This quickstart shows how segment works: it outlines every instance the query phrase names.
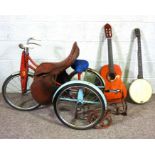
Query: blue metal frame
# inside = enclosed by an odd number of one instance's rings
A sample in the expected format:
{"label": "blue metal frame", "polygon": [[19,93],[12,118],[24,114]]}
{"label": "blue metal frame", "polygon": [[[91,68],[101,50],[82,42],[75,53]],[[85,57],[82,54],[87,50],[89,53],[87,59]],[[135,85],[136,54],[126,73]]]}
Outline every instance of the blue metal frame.
{"label": "blue metal frame", "polygon": [[83,104],[83,100],[84,102],[83,98],[84,99],[83,95],[84,97],[83,90],[84,89],[79,89],[78,93],[77,102]]}
{"label": "blue metal frame", "polygon": [[[103,93],[98,87],[91,83],[86,81],[74,80],[75,81],[71,81],[64,83],[66,84],[61,85],[54,94],[52,99],[52,103],[54,101],[56,96],[59,92],[60,91],[65,87],[70,84],[84,84],[89,86],[96,90],[101,96],[104,101],[105,107],[107,110],[107,102],[105,97]],[[83,98],[83,92],[81,88],[78,93],[78,95],[77,99],[69,99],[61,98],[62,100],[67,101],[72,101],[74,100],[76,102],[84,103],[82,102],[86,103],[88,101],[84,101]],[[92,101],[92,104],[94,104],[95,102]],[[89,102],[90,104],[90,101]],[[97,101],[96,103],[97,104]]]}

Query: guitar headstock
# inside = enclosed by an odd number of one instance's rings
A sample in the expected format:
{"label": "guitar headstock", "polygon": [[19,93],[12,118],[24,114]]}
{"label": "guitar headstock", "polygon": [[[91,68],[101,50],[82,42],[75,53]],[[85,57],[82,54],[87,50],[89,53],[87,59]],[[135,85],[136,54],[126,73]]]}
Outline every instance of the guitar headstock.
{"label": "guitar headstock", "polygon": [[141,29],[137,28],[136,27],[135,32],[136,37],[140,38],[141,34],[140,35],[140,30]]}
{"label": "guitar headstock", "polygon": [[106,23],[104,27],[106,38],[111,38],[112,36],[112,30],[111,25],[107,23],[107,25]]}

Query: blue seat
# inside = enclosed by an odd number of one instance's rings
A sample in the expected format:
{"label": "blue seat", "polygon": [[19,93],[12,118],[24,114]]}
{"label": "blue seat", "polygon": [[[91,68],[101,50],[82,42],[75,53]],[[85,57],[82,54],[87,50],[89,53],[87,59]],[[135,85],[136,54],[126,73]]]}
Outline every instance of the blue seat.
{"label": "blue seat", "polygon": [[84,60],[77,59],[71,66],[77,73],[82,73],[82,72],[87,70],[89,66],[89,65],[88,61]]}

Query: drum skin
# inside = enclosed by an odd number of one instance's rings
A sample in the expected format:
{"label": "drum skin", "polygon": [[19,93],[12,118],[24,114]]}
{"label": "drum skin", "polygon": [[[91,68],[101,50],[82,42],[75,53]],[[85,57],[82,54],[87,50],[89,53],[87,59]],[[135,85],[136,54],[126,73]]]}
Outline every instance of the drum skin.
{"label": "drum skin", "polygon": [[152,95],[152,88],[150,84],[147,80],[143,79],[136,79],[138,80],[134,80],[131,84],[129,88],[129,94],[131,98],[135,103],[139,104],[143,104],[147,102],[148,102]]}

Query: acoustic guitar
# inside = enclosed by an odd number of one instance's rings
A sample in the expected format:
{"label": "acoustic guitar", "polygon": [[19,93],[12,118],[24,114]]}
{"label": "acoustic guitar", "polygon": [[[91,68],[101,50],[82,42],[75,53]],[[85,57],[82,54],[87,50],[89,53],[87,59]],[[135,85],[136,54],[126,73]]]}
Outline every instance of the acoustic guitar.
{"label": "acoustic guitar", "polygon": [[150,84],[147,80],[143,79],[143,73],[142,60],[141,43],[141,38],[140,29],[136,28],[135,31],[135,35],[137,38],[138,46],[138,50],[137,54],[138,58],[138,76],[137,78],[139,79],[134,80],[131,84],[129,88],[129,93],[130,97],[135,103],[139,104],[143,104],[147,102],[148,102],[152,95],[152,88]]}
{"label": "acoustic guitar", "polygon": [[124,99],[125,99],[127,95],[127,90],[122,80],[121,79],[122,73],[121,69],[119,65],[113,63],[113,59],[112,44],[112,29],[110,25],[108,24],[107,23],[104,27],[105,33],[106,39],[107,37],[108,49],[108,65],[103,66],[101,69],[100,73],[103,78],[105,81],[105,91],[104,93],[108,102],[110,103],[117,102],[121,102],[123,98]]}

